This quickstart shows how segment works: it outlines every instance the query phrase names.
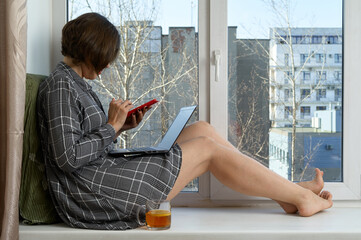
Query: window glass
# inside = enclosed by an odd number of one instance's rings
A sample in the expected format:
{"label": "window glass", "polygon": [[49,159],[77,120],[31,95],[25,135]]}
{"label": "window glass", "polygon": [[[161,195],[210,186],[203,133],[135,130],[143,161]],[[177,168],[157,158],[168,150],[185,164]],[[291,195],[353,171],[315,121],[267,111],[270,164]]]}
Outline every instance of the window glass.
{"label": "window glass", "polygon": [[321,110],[319,111],[323,110],[326,110],[326,106],[318,106],[317,105],[316,110]]}
{"label": "window glass", "polygon": [[321,36],[313,36],[312,39],[312,43],[315,44],[321,44],[322,42],[323,37]]}
{"label": "window glass", "polygon": [[301,101],[305,100],[305,99],[310,97],[311,93],[311,90],[309,89],[301,89],[300,91],[301,95],[301,99],[300,99]]}
{"label": "window glass", "polygon": [[342,63],[342,54],[336,54],[334,55],[335,59],[334,62],[337,63]]}
{"label": "window glass", "polygon": [[319,100],[320,102],[321,98],[326,98],[326,93],[327,93],[326,89],[318,89],[317,91],[317,95],[316,98],[318,102]]}
{"label": "window glass", "polygon": [[322,53],[323,54],[317,53],[315,54],[316,62],[316,63],[320,63],[325,64],[326,62],[326,54]]}
{"label": "window glass", "polygon": [[286,71],[285,73],[284,71],[284,84],[288,84],[289,83],[289,79],[292,78],[291,72],[290,71]]}
{"label": "window glass", "polygon": [[284,177],[294,181],[310,180],[313,176],[315,167],[324,171],[324,181],[342,181],[342,73],[342,0],[335,0],[325,1],[313,0],[275,1],[269,0],[228,0],[228,37],[229,123],[229,140],[241,151],[252,156],[263,164]]}
{"label": "window glass", "polygon": [[291,93],[290,89],[284,89],[284,99],[285,101],[289,101],[290,99]]}
{"label": "window glass", "polygon": [[309,82],[311,79],[311,72],[309,71],[302,71],[302,76],[301,83],[305,84],[309,84]]}
{"label": "window glass", "polygon": [[310,61],[309,55],[307,54],[305,54],[301,53],[300,56],[300,63],[301,65],[307,63],[311,62]]}
{"label": "window glass", "polygon": [[286,66],[290,65],[289,64],[289,54],[284,54],[285,67]]}
{"label": "window glass", "polygon": [[[124,132],[119,136],[118,148],[140,147],[156,145],[162,138],[181,107],[198,104],[198,41],[197,24],[198,2],[193,0],[185,1],[168,1],[132,0],[113,1],[99,0],[68,0],[68,15],[69,21],[86,12],[97,12],[105,16],[118,28],[121,38],[121,43],[119,56],[109,69],[104,70],[99,78],[93,81],[88,81],[99,96],[106,112],[112,98],[130,99],[134,105],[140,105],[152,99],[156,98],[159,102],[146,114],[141,123],[136,129]],[[198,191],[198,178],[187,185],[184,191]],[[193,116],[189,123],[198,120],[198,110]]]}
{"label": "window glass", "polygon": [[284,110],[285,115],[284,116],[285,120],[286,119],[290,117],[292,117],[292,107],[288,106],[286,106]]}

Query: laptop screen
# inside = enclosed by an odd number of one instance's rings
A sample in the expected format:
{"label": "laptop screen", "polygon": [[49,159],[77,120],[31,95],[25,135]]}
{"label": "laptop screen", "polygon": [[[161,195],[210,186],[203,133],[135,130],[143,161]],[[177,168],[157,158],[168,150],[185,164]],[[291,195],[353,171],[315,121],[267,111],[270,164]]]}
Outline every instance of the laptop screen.
{"label": "laptop screen", "polygon": [[163,148],[165,149],[169,149],[173,146],[182,130],[186,125],[193,113],[196,108],[196,106],[191,106],[189,107],[185,107],[180,110],[177,116],[173,122],[162,140],[158,145],[157,147]]}

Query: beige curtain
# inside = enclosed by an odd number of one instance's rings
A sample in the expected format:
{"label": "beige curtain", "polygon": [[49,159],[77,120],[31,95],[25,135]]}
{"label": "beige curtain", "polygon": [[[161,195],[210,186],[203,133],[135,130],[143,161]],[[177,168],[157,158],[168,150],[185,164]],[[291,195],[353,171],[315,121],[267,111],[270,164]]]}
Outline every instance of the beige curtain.
{"label": "beige curtain", "polygon": [[0,226],[1,240],[17,240],[19,237],[19,215],[18,204],[19,190],[21,175],[21,169],[22,149],[25,93],[26,65],[26,51],[27,23],[26,0],[0,0]]}

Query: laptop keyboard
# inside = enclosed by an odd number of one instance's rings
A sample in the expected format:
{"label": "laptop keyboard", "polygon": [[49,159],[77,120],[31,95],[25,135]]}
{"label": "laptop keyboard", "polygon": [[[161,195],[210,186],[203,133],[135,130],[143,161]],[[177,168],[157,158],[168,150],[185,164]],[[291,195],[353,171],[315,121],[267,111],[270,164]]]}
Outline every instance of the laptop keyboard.
{"label": "laptop keyboard", "polygon": [[152,151],[155,149],[151,147],[142,147],[140,148],[132,148],[124,149],[128,152],[143,151]]}

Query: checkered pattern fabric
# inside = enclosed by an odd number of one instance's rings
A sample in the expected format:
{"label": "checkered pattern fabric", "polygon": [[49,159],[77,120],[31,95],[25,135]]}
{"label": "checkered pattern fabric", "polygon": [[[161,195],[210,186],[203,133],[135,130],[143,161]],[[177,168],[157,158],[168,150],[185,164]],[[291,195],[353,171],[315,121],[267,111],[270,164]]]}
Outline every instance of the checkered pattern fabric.
{"label": "checkered pattern fabric", "polygon": [[137,227],[136,213],[145,203],[147,199],[165,199],[172,188],[179,173],[181,162],[182,152],[178,145],[174,146],[168,154],[146,155],[136,157],[118,158],[111,157],[106,153],[112,149],[115,132],[112,126],[107,123],[107,118],[99,100],[89,85],[68,66],[62,62],[57,65],[54,72],[40,85],[37,103],[38,117],[42,143],[42,149],[44,154],[48,180],[51,196],[57,211],[62,220],[70,226],[82,228],[123,230]]}

